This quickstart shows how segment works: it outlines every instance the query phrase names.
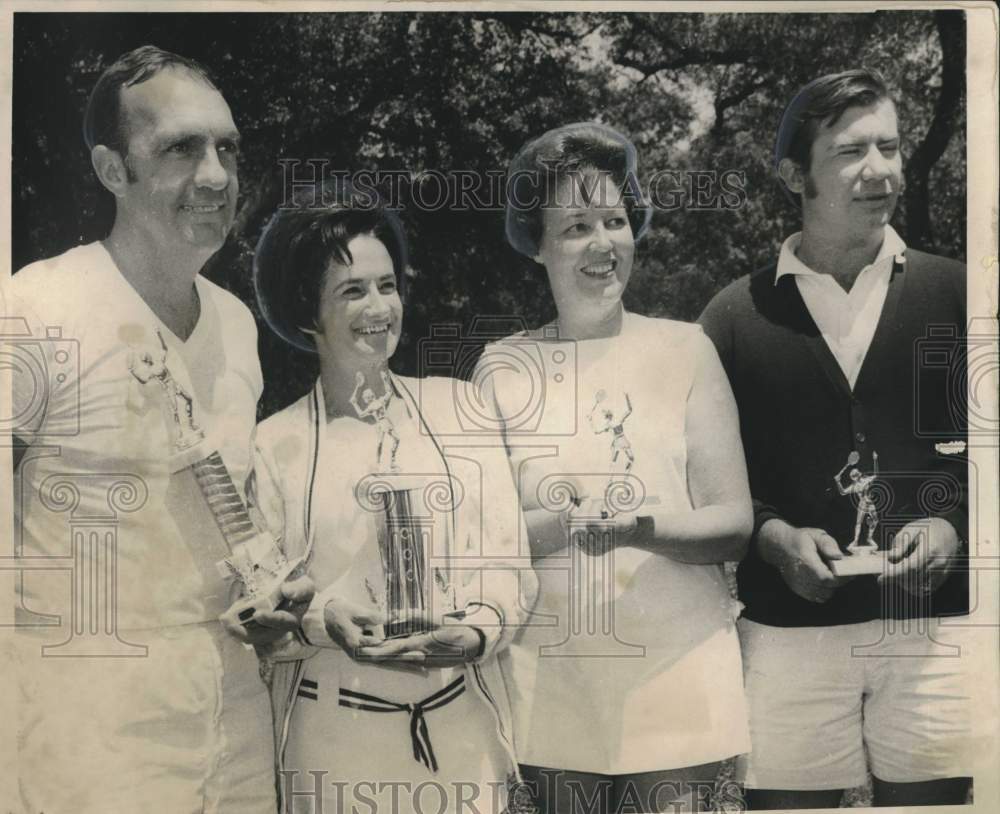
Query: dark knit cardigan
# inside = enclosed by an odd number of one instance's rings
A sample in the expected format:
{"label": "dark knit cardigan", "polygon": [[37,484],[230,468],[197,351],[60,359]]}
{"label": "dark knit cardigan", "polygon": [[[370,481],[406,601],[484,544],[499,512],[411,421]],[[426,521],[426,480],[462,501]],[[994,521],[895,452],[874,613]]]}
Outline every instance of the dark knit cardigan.
{"label": "dark knit cardigan", "polygon": [[[822,527],[844,546],[852,540],[856,514],[855,500],[838,494],[833,479],[853,449],[861,455],[858,467],[866,475],[872,471],[872,452],[878,452],[880,473],[872,492],[881,518],[875,539],[886,548],[894,532],[913,519],[938,516],[950,520],[963,541],[968,539],[967,485],[969,469],[965,455],[945,455],[936,450],[936,443],[966,440],[965,391],[966,276],[963,264],[908,249],[903,262],[895,262],[879,322],[853,392],[804,304],[793,276],[784,276],[775,284],[776,264],[733,282],[710,302],[699,320],[717,348],[736,396],[756,518],[754,534],[768,518],[779,517],[796,526]],[[968,612],[968,574],[959,567],[930,599],[880,587],[873,576],[862,576],[839,588],[828,602],[820,604],[801,599],[788,588],[777,569],[760,559],[755,538],[738,570],[738,591],[748,619],[775,626],[814,626],[856,623],[879,618],[913,618]]]}

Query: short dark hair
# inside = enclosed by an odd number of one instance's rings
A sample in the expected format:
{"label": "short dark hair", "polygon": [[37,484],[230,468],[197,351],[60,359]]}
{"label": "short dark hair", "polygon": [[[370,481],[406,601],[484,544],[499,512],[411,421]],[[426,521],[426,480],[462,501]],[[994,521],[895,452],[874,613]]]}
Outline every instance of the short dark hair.
{"label": "short dark hair", "polygon": [[[774,158],[775,170],[784,158],[789,158],[796,162],[803,172],[808,172],[811,165],[811,149],[821,126],[832,127],[847,110],[854,107],[865,107],[884,100],[892,100],[882,75],[873,69],[862,68],[821,76],[801,88],[784,111],[777,134]],[[797,203],[798,197],[781,181],[782,189]]]}
{"label": "short dark hair", "polygon": [[510,163],[508,170],[506,213],[506,237],[511,246],[526,257],[537,256],[543,233],[543,208],[546,204],[546,193],[557,178],[590,170],[608,173],[622,191],[623,201],[635,241],[640,238],[648,226],[652,210],[643,197],[636,178],[637,154],[634,146],[625,136],[608,126],[593,122],[571,123],[552,130],[524,145]]}
{"label": "short dark hair", "polygon": [[121,104],[121,92],[123,88],[141,84],[168,68],[183,68],[215,90],[219,90],[207,69],[196,61],[161,49],[152,45],[144,45],[121,56],[101,74],[89,97],[84,117],[83,132],[85,142],[90,150],[100,144],[118,152],[123,158],[127,156],[128,140],[127,123],[122,115]]}
{"label": "short dark hair", "polygon": [[403,295],[407,263],[407,245],[404,231],[397,215],[372,191],[359,192],[348,184],[328,184],[298,188],[289,204],[279,209],[267,224],[256,247],[253,267],[256,298],[262,314],[272,331],[291,345],[308,352],[316,353],[315,341],[303,328],[312,329],[317,323],[322,286],[331,259],[346,266],[354,262],[347,244],[357,236],[371,234],[383,244],[390,255],[398,289]]}

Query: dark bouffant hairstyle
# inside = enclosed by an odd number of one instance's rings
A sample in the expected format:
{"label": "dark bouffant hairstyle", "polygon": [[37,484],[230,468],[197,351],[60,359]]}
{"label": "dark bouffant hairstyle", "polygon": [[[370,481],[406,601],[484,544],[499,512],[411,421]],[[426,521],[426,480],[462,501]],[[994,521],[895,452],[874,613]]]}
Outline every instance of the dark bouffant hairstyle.
{"label": "dark bouffant hairstyle", "polygon": [[402,295],[407,264],[407,246],[404,231],[396,214],[387,208],[377,195],[369,191],[360,193],[348,184],[299,188],[291,201],[276,212],[267,225],[257,245],[254,261],[254,284],[258,305],[270,328],[289,344],[308,352],[317,352],[312,336],[302,329],[313,329],[317,322],[320,296],[325,275],[331,260],[346,265],[354,262],[347,245],[356,236],[370,234],[382,242],[391,258],[398,288]]}
{"label": "dark bouffant hairstyle", "polygon": [[652,210],[643,197],[636,178],[637,156],[635,148],[629,140],[610,127],[595,122],[580,122],[566,125],[549,131],[524,145],[510,163],[508,170],[508,197],[506,205],[506,237],[511,246],[526,257],[537,256],[543,233],[543,208],[558,178],[589,170],[609,173],[622,192],[622,199],[635,239],[639,239],[648,226]]}

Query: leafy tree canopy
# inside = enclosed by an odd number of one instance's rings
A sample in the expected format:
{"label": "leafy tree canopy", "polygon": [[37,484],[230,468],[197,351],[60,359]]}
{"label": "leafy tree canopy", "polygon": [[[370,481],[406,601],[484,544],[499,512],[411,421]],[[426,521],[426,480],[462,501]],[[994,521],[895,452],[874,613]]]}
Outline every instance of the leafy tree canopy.
{"label": "leafy tree canopy", "polygon": [[[215,73],[243,134],[240,207],[233,234],[204,272],[254,307],[250,274],[253,249],[267,219],[284,197],[283,159],[299,159],[298,177],[309,177],[308,159],[327,160],[329,170],[402,170],[431,201],[439,182],[427,172],[499,174],[524,141],[566,121],[600,120],[627,133],[638,146],[642,181],[673,171],[660,190],[679,205],[660,208],[640,249],[626,304],[643,313],[692,320],[720,287],[772,259],[782,239],[798,227],[796,210],[780,194],[771,165],[774,133],[784,105],[802,84],[823,73],[865,65],[881,70],[899,103],[906,185],[894,223],[909,245],[965,259],[964,17],[957,11],[852,14],[661,14],[429,13],[245,14],[15,14],[13,132],[13,268],[108,234],[113,203],[94,178],[80,132],[86,97],[100,73],[117,55],[147,42],[201,60]],[[412,245],[413,278],[406,309],[406,333],[393,365],[403,373],[419,371],[419,343],[435,323],[470,323],[478,315],[515,315],[530,325],[549,319],[554,310],[542,270],[505,245],[502,211],[496,207],[457,209],[447,205],[435,210],[406,205],[402,213]],[[304,393],[315,373],[315,361],[285,347],[261,324],[261,354],[267,386],[261,412],[267,415]],[[695,208],[690,173],[728,173],[745,192],[737,208]]]}

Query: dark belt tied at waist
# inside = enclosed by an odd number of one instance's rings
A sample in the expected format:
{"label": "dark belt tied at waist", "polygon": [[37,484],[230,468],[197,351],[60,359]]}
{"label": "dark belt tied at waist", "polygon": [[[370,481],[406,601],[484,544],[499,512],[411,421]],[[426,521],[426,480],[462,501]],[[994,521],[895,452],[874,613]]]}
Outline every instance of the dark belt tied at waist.
{"label": "dark belt tied at waist", "polygon": [[360,710],[383,713],[408,712],[410,716],[410,729],[414,758],[433,772],[437,772],[438,766],[430,740],[424,713],[445,706],[466,691],[464,672],[450,684],[419,702],[414,704],[401,704],[374,696],[340,688],[339,706]]}

